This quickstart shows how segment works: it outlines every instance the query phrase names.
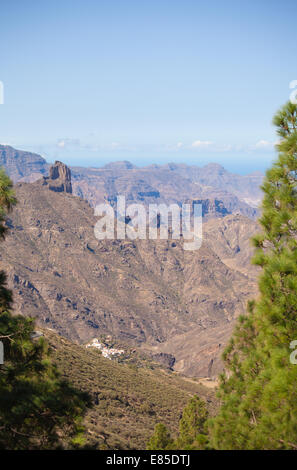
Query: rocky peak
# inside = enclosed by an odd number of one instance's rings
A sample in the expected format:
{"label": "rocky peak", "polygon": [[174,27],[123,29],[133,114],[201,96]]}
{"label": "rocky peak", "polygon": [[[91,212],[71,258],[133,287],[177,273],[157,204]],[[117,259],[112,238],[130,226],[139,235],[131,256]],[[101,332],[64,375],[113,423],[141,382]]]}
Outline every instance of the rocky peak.
{"label": "rocky peak", "polygon": [[44,180],[45,184],[48,184],[50,190],[57,192],[61,192],[72,193],[71,172],[69,168],[63,163],[59,161],[55,161],[54,165],[51,166],[49,172],[49,177],[45,177]]}

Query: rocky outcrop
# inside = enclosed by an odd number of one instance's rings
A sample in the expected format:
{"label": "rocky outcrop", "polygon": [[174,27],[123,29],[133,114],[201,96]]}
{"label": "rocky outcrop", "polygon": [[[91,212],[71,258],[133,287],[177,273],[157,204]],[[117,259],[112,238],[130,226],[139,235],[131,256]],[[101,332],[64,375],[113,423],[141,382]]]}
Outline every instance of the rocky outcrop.
{"label": "rocky outcrop", "polygon": [[174,356],[172,354],[164,353],[156,353],[158,354],[153,354],[152,357],[155,361],[170,369],[171,371],[176,361]]}
{"label": "rocky outcrop", "polygon": [[71,173],[70,169],[63,163],[59,161],[56,161],[55,164],[50,167],[49,173],[49,177],[44,177],[44,184],[48,185],[49,189],[56,192],[64,192],[72,194]]}

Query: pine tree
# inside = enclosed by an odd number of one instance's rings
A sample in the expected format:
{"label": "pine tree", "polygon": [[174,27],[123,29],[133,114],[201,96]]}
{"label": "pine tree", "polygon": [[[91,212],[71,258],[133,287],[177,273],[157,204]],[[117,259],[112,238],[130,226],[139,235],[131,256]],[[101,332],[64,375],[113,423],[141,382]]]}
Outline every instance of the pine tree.
{"label": "pine tree", "polygon": [[207,431],[205,426],[208,416],[208,412],[204,401],[201,399],[196,395],[190,399],[189,402],[183,411],[182,417],[179,424],[179,436],[175,444],[175,448],[182,450],[192,450],[205,448],[207,441]]}
{"label": "pine tree", "polygon": [[167,427],[162,423],[157,424],[153,435],[149,441],[147,447],[148,450],[197,450],[206,448],[208,442],[206,425],[208,413],[205,402],[196,395],[190,399],[183,411],[179,424],[179,433],[178,437],[174,442]]}
{"label": "pine tree", "polygon": [[155,427],[154,433],[150,439],[147,445],[147,450],[167,450],[172,449],[173,441],[171,437],[170,433],[166,426],[162,423],[158,423]]}
{"label": "pine tree", "polygon": [[225,371],[221,378],[219,393],[221,408],[217,416],[210,423],[211,446],[218,449],[297,449],[297,366],[290,362],[290,343],[297,339],[297,106],[288,102],[276,115],[274,120],[280,140],[278,146],[279,158],[267,172],[262,188],[264,192],[260,222],[263,231],[252,240],[256,248],[254,263],[262,267],[262,272],[259,281],[259,299],[250,302],[248,308],[249,314],[240,318],[230,342],[224,353]]}
{"label": "pine tree", "polygon": [[[27,317],[11,315],[12,295],[6,284],[6,277],[3,270],[0,274],[0,339],[4,345],[4,364],[0,366],[0,449],[42,449],[78,446],[83,443],[83,435],[84,429],[81,424],[83,413],[90,404],[90,400],[87,395],[76,390],[61,378],[55,366],[51,363],[46,342],[41,338],[37,341],[31,339],[34,328],[34,321]],[[7,229],[5,222],[8,213],[16,202],[12,187],[12,183],[5,173],[1,169],[0,174],[0,237],[4,238]]]}
{"label": "pine tree", "polygon": [[16,200],[15,195],[13,189],[13,184],[9,177],[6,174],[3,168],[0,168],[0,238],[3,239],[7,230],[5,223],[7,215],[12,209],[15,204],[16,204]]}

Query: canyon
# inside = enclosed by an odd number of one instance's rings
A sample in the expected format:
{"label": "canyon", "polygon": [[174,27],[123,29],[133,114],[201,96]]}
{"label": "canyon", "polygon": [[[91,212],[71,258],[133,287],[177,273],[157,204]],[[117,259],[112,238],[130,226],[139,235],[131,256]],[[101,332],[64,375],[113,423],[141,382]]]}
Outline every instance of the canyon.
{"label": "canyon", "polygon": [[[71,171],[59,161],[51,168],[44,165],[35,182],[16,182],[15,187],[18,203],[7,221],[9,233],[0,248],[1,267],[8,275],[8,282],[13,291],[15,312],[35,317],[39,325],[56,330],[60,334],[78,344],[84,344],[101,335],[109,335],[118,347],[133,346],[153,357],[165,355],[174,358],[173,370],[186,375],[213,378],[222,370],[221,355],[239,315],[246,312],[246,302],[257,294],[256,282],[258,270],[249,263],[253,252],[249,239],[259,230],[252,207],[248,210],[249,218],[243,202],[244,215],[238,206],[233,212],[224,199],[217,199],[212,193],[205,199],[201,193],[195,195],[202,201],[212,201],[206,205],[210,210],[203,214],[203,242],[199,251],[184,251],[182,240],[97,240],[94,235],[95,218],[93,206],[101,200],[111,200],[111,191],[88,201],[79,196],[75,170]],[[162,195],[160,182],[158,201],[175,202],[179,197],[189,198],[189,194],[178,195],[178,187],[171,197]],[[141,193],[145,203],[155,197],[156,184],[149,189],[143,182]],[[131,201],[139,200],[139,191],[126,187],[127,198]],[[180,185],[184,187],[183,176],[176,176]],[[29,181],[34,180],[27,171],[23,171]],[[118,176],[116,190],[121,190]]]}

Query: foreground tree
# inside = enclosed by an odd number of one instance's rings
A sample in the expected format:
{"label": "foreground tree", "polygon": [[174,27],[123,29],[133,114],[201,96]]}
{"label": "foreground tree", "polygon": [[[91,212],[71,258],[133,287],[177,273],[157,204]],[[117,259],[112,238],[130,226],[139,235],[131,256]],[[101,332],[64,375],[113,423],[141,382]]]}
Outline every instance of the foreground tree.
{"label": "foreground tree", "polygon": [[172,449],[173,441],[169,431],[166,426],[162,423],[158,423],[155,427],[154,433],[150,439],[147,445],[147,450],[167,450]]}
{"label": "foreground tree", "polygon": [[200,399],[196,394],[195,396],[191,398],[189,402],[183,411],[182,417],[179,424],[179,436],[175,444],[175,449],[188,450],[196,450],[205,448],[208,439],[207,438],[206,421],[208,417],[208,412],[204,401]]}
{"label": "foreground tree", "polygon": [[147,445],[147,450],[191,450],[204,449],[206,446],[208,441],[207,436],[206,422],[208,415],[205,403],[196,395],[190,399],[183,411],[179,424],[179,435],[175,442],[171,436],[170,432],[164,424],[160,423],[156,425],[154,433]]}
{"label": "foreground tree", "polygon": [[297,449],[297,365],[290,363],[291,352],[290,343],[297,339],[297,106],[288,102],[277,114],[273,120],[280,138],[278,160],[267,173],[263,186],[264,196],[260,221],[262,233],[253,239],[256,250],[254,262],[262,268],[259,284],[260,295],[258,300],[249,303],[249,315],[241,317],[229,345],[224,352],[224,359],[226,372],[222,375],[219,394],[222,403],[219,415],[210,423],[211,446],[218,449]]}
{"label": "foreground tree", "polygon": [[[87,395],[76,390],[66,382],[62,380],[56,368],[50,360],[46,343],[42,337],[37,341],[31,339],[34,331],[34,321],[28,318],[11,315],[12,295],[6,286],[6,277],[4,272],[0,272],[0,339],[4,345],[4,364],[0,365],[0,449],[43,449],[60,447],[67,448],[80,445],[84,442],[83,435],[84,430],[81,424],[82,416],[90,402]],[[4,238],[6,231],[5,221],[7,214],[16,202],[12,189],[12,183],[2,169],[0,175],[0,236]]]}

